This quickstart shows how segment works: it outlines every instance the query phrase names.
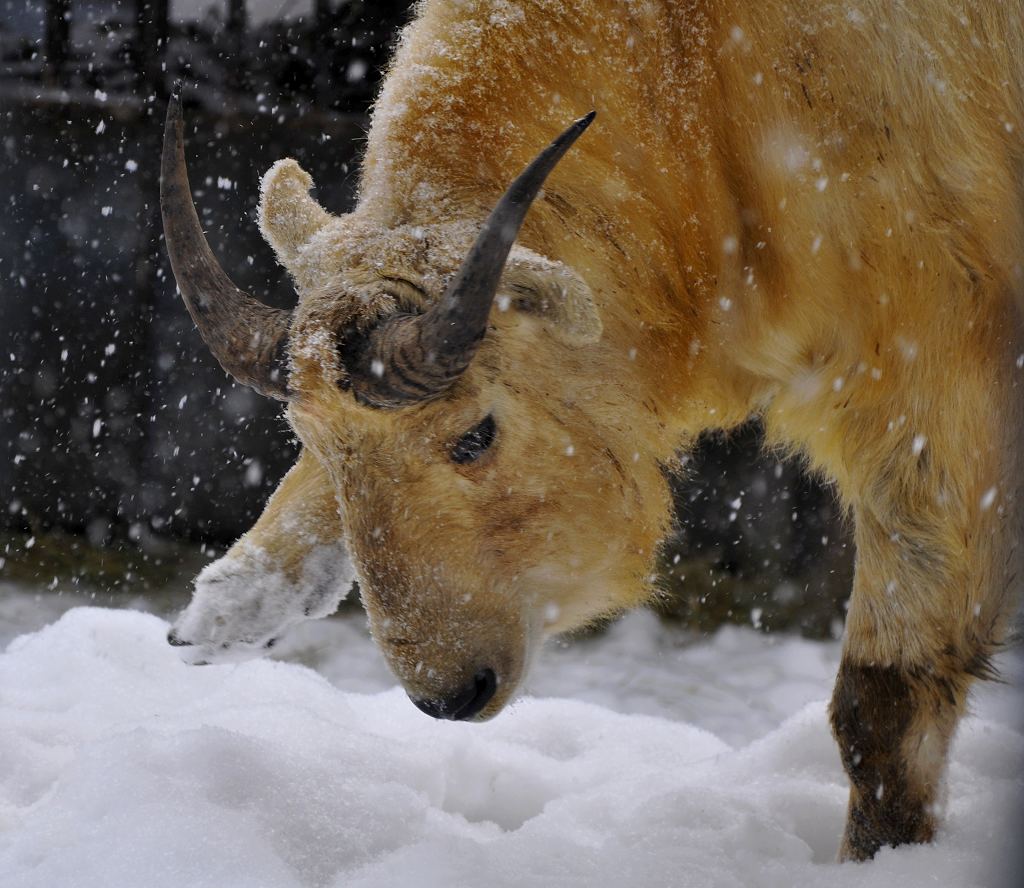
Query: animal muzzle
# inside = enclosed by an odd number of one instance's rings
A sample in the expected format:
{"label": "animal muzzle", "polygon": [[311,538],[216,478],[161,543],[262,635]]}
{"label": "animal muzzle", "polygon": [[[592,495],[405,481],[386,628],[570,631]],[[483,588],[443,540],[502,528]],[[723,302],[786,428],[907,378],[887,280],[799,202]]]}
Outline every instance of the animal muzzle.
{"label": "animal muzzle", "polygon": [[498,679],[493,669],[486,667],[477,672],[471,682],[451,696],[437,698],[420,698],[410,694],[410,699],[421,711],[437,719],[452,720],[471,720],[480,714],[493,699],[498,686]]}
{"label": "animal muzzle", "polygon": [[401,639],[381,638],[382,633],[375,631],[382,651],[393,673],[399,680],[412,703],[423,713],[437,719],[456,721],[484,721],[497,715],[511,699],[522,680],[529,657],[530,644],[523,641],[521,623],[510,618],[501,628],[502,632],[485,635],[472,631],[480,627],[470,624],[457,625],[454,632],[445,632],[446,637],[413,644]]}

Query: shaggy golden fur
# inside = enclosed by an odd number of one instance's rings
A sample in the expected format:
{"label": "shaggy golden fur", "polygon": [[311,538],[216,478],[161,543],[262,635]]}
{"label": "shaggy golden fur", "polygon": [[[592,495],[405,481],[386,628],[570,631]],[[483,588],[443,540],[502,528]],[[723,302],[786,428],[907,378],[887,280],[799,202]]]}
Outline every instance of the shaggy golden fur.
{"label": "shaggy golden fur", "polygon": [[[485,716],[494,715],[511,696],[538,639],[641,602],[670,505],[662,470],[698,433],[760,415],[771,442],[799,453],[834,484],[855,519],[858,562],[832,721],[853,786],[844,857],[867,858],[881,845],[930,839],[946,750],[970,684],[1004,636],[1020,574],[1021,315],[1024,294],[1024,4],[868,0],[825,6],[814,0],[656,2],[599,0],[427,0],[404,33],[373,115],[358,206],[349,216],[331,217],[308,197],[309,178],[290,160],[274,166],[264,183],[260,225],[302,296],[291,331],[293,401],[288,416],[306,448],[303,490],[340,504],[342,531],[357,565],[374,633],[400,680],[417,696],[438,696],[463,686],[482,664],[495,668],[501,685]],[[362,408],[343,388],[335,337],[340,328],[435,299],[507,182],[567,123],[593,107],[598,121],[558,166],[529,215],[501,291],[481,352],[459,384],[441,400],[393,412]],[[477,464],[453,465],[447,448],[489,412],[497,419],[497,442]],[[283,546],[276,504],[247,537],[267,548]]]}

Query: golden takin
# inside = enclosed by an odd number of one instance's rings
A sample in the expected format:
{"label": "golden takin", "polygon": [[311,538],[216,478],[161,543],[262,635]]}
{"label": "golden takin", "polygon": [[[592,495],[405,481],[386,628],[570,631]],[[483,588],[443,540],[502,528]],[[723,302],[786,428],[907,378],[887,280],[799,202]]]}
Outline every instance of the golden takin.
{"label": "golden takin", "polygon": [[195,598],[169,636],[202,660],[222,650],[259,649],[291,622],[330,611],[355,574],[376,641],[417,707],[437,718],[490,719],[509,702],[542,640],[644,601],[671,507],[664,472],[702,431],[760,417],[768,436],[833,482],[855,525],[857,562],[831,722],[852,787],[841,858],[864,859],[883,846],[931,839],[949,744],[973,679],[986,677],[1014,610],[1021,577],[1021,466],[1024,372],[1024,2],[761,0],[424,0],[401,38],[374,110],[357,204],[349,214],[334,216],[309,197],[311,178],[291,159],[276,163],[263,179],[259,225],[300,296],[294,312],[270,310],[233,286],[204,240],[188,188],[179,101],[169,106],[162,163],[162,202],[167,244],[180,291],[208,347],[235,379],[281,401],[304,450],[252,530],[198,578]]}

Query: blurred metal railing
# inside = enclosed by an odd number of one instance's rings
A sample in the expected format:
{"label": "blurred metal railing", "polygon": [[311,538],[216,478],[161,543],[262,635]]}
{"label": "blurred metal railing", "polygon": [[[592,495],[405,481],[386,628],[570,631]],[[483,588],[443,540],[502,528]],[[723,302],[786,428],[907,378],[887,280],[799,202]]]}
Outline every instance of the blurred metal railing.
{"label": "blurred metal railing", "polygon": [[371,102],[396,29],[404,20],[412,0],[304,0],[304,8],[288,7],[288,14],[254,5],[253,0],[211,0],[206,15],[186,19],[166,0],[134,0],[126,4],[111,0],[28,0],[22,18],[0,24],[0,96],[17,100],[79,102],[99,90],[110,104],[137,105],[140,98],[165,97],[170,84],[178,78],[194,85],[200,98],[217,107],[250,107],[257,97],[291,115],[320,112],[363,113]]}

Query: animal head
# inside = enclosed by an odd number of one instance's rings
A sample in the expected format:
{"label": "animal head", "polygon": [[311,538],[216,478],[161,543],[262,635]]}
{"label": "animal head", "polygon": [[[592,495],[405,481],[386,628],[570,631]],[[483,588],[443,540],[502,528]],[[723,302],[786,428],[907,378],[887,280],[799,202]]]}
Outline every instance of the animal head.
{"label": "animal head", "polygon": [[636,603],[646,595],[645,575],[662,528],[664,487],[655,461],[639,459],[634,419],[622,406],[632,384],[626,367],[610,379],[598,312],[589,285],[573,269],[513,244],[528,209],[552,168],[591,122],[592,114],[578,121],[543,151],[510,186],[481,227],[478,219],[388,227],[358,212],[334,218],[309,198],[310,178],[292,160],[276,163],[263,181],[260,217],[263,232],[296,282],[301,300],[293,313],[269,309],[235,287],[214,259],[200,228],[186,176],[180,106],[172,99],[165,131],[161,194],[167,244],[180,291],[207,345],[229,374],[266,395],[287,401],[290,424],[330,478],[375,638],[394,672],[419,708],[437,717],[482,719],[497,713],[516,689],[540,640]]}

